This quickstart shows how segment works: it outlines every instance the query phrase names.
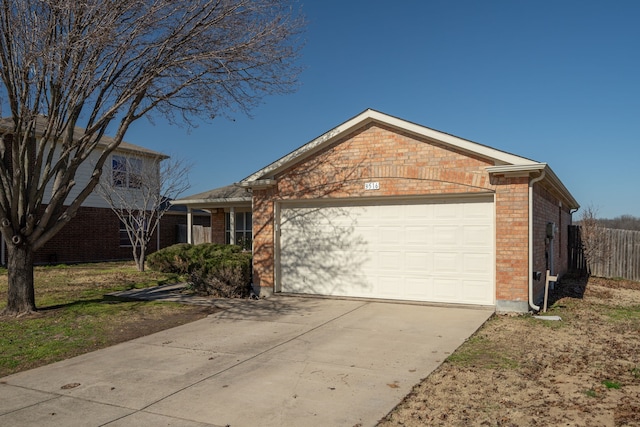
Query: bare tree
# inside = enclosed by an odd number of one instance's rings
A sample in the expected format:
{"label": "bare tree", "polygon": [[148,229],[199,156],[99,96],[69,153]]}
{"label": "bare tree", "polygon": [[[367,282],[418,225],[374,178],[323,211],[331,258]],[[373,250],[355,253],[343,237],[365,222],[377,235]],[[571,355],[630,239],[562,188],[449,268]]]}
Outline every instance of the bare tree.
{"label": "bare tree", "polygon": [[162,217],[171,206],[169,201],[176,198],[190,187],[188,179],[188,172],[191,167],[180,160],[153,158],[134,158],[126,156],[113,156],[114,165],[111,177],[103,177],[97,187],[97,191],[107,202],[120,221],[126,232],[131,245],[133,258],[139,271],[144,271],[146,255],[150,239],[156,231]]}
{"label": "bare tree", "polygon": [[[72,219],[83,202],[98,184],[106,159],[119,146],[132,122],[153,113],[173,123],[188,123],[195,116],[211,118],[237,111],[248,113],[265,95],[291,92],[295,87],[298,71],[295,65],[299,44],[297,37],[303,27],[302,18],[282,0],[0,0],[0,105],[7,106],[12,116],[4,123],[0,140],[0,229],[7,244],[9,289],[6,314],[16,315],[36,310],[33,280],[34,253]],[[75,190],[77,170],[97,151],[98,156],[87,184]],[[104,140],[107,130],[114,137]]]}
{"label": "bare tree", "polygon": [[633,215],[624,215],[618,216],[612,219],[599,219],[598,221],[600,225],[606,228],[627,230],[631,230],[640,231],[640,218],[632,216]]}
{"label": "bare tree", "polygon": [[597,215],[597,209],[591,206],[587,206],[582,212],[579,220],[580,230],[580,236],[583,248],[583,251],[589,273],[594,265],[607,261],[610,253],[609,241],[607,237],[606,229],[600,224]]}

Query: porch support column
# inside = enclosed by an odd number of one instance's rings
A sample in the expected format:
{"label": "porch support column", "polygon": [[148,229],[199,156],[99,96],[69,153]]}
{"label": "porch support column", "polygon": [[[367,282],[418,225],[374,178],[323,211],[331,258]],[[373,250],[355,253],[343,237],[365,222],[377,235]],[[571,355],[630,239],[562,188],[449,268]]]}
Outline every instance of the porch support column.
{"label": "porch support column", "polygon": [[193,213],[192,208],[188,207],[187,208],[187,243],[192,244],[193,244]]}
{"label": "porch support column", "polygon": [[235,208],[231,206],[230,211],[229,219],[230,239],[230,244],[235,244],[235,236],[236,232],[235,221]]}

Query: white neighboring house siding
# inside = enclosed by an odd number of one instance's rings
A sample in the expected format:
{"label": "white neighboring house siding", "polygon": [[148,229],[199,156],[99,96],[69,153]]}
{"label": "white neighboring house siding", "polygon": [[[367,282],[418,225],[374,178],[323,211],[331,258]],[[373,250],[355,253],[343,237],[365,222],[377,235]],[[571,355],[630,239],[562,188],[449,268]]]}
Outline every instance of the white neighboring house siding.
{"label": "white neighboring house siding", "polygon": [[[80,165],[76,173],[75,180],[76,184],[71,190],[69,195],[65,201],[66,205],[70,204],[86,186],[90,179],[95,165],[101,152],[97,151],[90,155],[86,161]],[[143,168],[149,167],[158,157],[163,158],[167,157],[158,153],[155,157],[150,157],[150,155],[142,152],[125,151],[116,149],[108,158],[103,167],[103,172],[101,177],[101,181],[108,182],[112,180],[112,162],[113,156],[119,156],[140,159],[144,162]],[[88,207],[102,208],[111,209],[109,203],[101,196],[96,188],[85,200],[81,206]],[[47,204],[51,198],[53,183],[51,180],[47,185],[43,199],[43,203]],[[134,197],[140,194],[140,189],[122,187],[117,190],[125,191],[130,195]]]}
{"label": "white neighboring house siding", "polygon": [[[146,164],[169,158],[165,154],[151,150],[125,142],[122,142],[119,148],[112,153],[105,162],[101,179],[106,180],[112,180],[112,160],[114,155],[119,155],[127,157],[141,158]],[[89,181],[95,165],[103,147],[98,147],[98,149],[88,157],[86,161],[79,166],[75,177],[75,184],[65,202],[66,205],[70,204],[79,194],[85,187]],[[81,206],[85,207],[111,209],[109,203],[103,199],[96,189],[85,199]],[[42,203],[46,205],[50,201],[51,197],[53,184],[51,179],[46,185]],[[6,265],[6,249],[4,239],[0,239],[0,264]],[[10,128],[10,118],[2,118],[0,121],[0,135],[4,135],[7,128]],[[121,190],[126,191],[134,197],[140,194],[140,190],[127,188]],[[60,154],[54,153],[53,163],[58,160]],[[79,135],[84,131],[80,128],[76,128],[75,132]],[[112,140],[108,137],[104,137],[106,144]],[[41,129],[42,123],[38,122],[37,126]]]}

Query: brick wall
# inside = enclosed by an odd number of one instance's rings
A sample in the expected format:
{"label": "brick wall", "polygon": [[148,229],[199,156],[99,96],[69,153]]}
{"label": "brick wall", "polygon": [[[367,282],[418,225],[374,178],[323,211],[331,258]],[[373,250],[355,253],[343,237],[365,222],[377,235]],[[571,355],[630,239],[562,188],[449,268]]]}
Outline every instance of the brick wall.
{"label": "brick wall", "polygon": [[273,289],[274,283],[274,231],[273,227],[274,221],[274,201],[277,197],[277,189],[273,188],[267,189],[253,190],[253,214],[252,219],[253,241],[253,285]]}
{"label": "brick wall", "polygon": [[211,225],[212,243],[221,244],[226,244],[225,233],[226,226],[225,221],[225,213],[223,209],[217,209],[216,212],[211,214]]}
{"label": "brick wall", "polygon": [[129,259],[133,259],[131,248],[120,248],[119,229],[119,221],[116,215],[109,209],[101,208],[81,207],[75,217],[58,233],[41,248],[36,252],[35,263],[61,263]]}
{"label": "brick wall", "polygon": [[[110,209],[86,207],[81,207],[71,222],[36,252],[35,263],[68,263],[119,260],[133,260],[132,247],[121,247],[119,235],[120,225],[119,219]],[[186,224],[186,214],[174,214],[166,213],[161,220],[160,229],[160,248],[177,243],[177,224]],[[194,216],[194,224],[199,225],[210,226],[210,218],[205,215]],[[148,246],[148,253],[154,252],[158,246],[157,234],[153,234]]]}
{"label": "brick wall", "polygon": [[[543,273],[540,281],[534,281],[534,297],[538,303],[543,297],[546,270],[551,268],[551,254],[553,251],[553,270],[551,274],[562,275],[568,271],[568,257],[567,253],[568,239],[568,227],[571,223],[571,214],[568,208],[560,202],[558,198],[541,183],[536,183],[534,187],[533,207],[534,211],[533,232],[533,270]],[[547,223],[555,223],[556,231],[554,239],[547,239],[546,232]]]}
{"label": "brick wall", "polygon": [[528,299],[528,232],[529,228],[528,219],[528,177],[507,178],[503,176],[492,178],[496,188],[496,301],[503,301],[527,303]]}

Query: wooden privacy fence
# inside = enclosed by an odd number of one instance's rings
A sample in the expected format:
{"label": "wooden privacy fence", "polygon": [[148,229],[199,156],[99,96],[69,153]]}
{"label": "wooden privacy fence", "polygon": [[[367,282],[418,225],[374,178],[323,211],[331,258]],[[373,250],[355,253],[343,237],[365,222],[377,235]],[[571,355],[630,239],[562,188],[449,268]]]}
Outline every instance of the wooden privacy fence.
{"label": "wooden privacy fence", "polygon": [[606,246],[608,249],[608,255],[601,261],[589,266],[592,275],[600,277],[615,278],[622,278],[630,280],[640,281],[640,231],[609,229],[604,229],[604,236],[606,240]]}
{"label": "wooden privacy fence", "polygon": [[[211,227],[207,227],[198,225],[193,225],[192,230],[193,244],[210,243],[212,242],[211,235]],[[187,228],[186,224],[177,224],[177,230],[176,243],[187,243]]]}
{"label": "wooden privacy fence", "polygon": [[606,252],[601,259],[587,265],[582,250],[581,231],[579,226],[569,226],[569,260],[571,268],[578,271],[588,272],[594,276],[609,278],[622,278],[636,281],[640,281],[640,231],[612,229],[605,228],[601,229],[604,246]]}
{"label": "wooden privacy fence", "polygon": [[192,230],[193,234],[193,243],[196,244],[207,243],[211,243],[211,228],[197,225],[194,225]]}
{"label": "wooden privacy fence", "polygon": [[581,227],[576,225],[570,225],[568,231],[568,245],[569,267],[570,270],[577,272],[585,276],[588,272],[586,260],[584,254],[581,236]]}

